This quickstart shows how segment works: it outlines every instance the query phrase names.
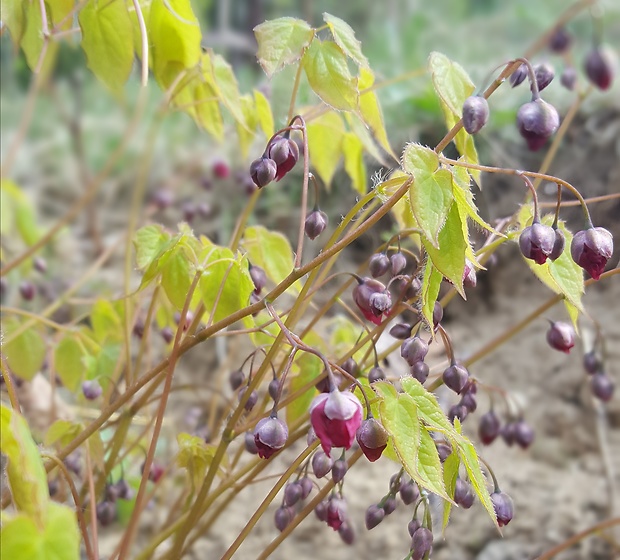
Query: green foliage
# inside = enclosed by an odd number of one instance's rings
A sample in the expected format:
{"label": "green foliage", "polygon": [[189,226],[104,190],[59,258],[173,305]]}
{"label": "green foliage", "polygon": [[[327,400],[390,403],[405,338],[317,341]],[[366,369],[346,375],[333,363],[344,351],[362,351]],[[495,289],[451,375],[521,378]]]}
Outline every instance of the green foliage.
{"label": "green foliage", "polygon": [[57,373],[65,387],[72,391],[76,391],[83,377],[85,368],[84,357],[88,355],[83,345],[80,342],[79,337],[73,334],[67,334],[58,343],[54,351],[54,363]]}
{"label": "green foliage", "polygon": [[203,438],[182,432],[177,435],[177,442],[179,447],[179,451],[177,457],[177,463],[179,467],[186,468],[190,477],[194,489],[199,488],[207,469],[211,463],[215,454],[215,446],[206,444]]}
{"label": "green foliage", "polygon": [[433,264],[432,260],[428,259],[425,265],[422,283],[421,295],[422,303],[422,313],[428,325],[433,325],[433,315],[434,305],[437,300],[443,276]]}
{"label": "green foliage", "polygon": [[15,227],[26,245],[33,246],[40,238],[40,233],[35,212],[32,205],[27,196],[12,180],[3,179],[0,183],[0,232],[3,236],[12,234]]}
{"label": "green foliage", "polygon": [[343,20],[328,13],[324,13],[323,17],[329,28],[336,43],[345,54],[359,65],[364,67],[368,67],[368,61],[362,52],[360,41],[356,39],[354,30]]}
{"label": "green foliage", "polygon": [[[31,380],[40,370],[45,359],[46,345],[41,335],[35,326],[25,329],[22,328],[22,323],[14,318],[9,318],[2,321],[2,328],[5,339],[2,350],[11,371],[19,377],[25,380]],[[19,328],[20,333],[15,336],[15,334]]]}
{"label": "green foliage", "polygon": [[340,114],[333,112],[329,112],[314,120],[307,126],[309,151],[312,155],[312,166],[328,189],[341,159],[343,151],[343,143],[345,136],[345,130],[344,123]]}

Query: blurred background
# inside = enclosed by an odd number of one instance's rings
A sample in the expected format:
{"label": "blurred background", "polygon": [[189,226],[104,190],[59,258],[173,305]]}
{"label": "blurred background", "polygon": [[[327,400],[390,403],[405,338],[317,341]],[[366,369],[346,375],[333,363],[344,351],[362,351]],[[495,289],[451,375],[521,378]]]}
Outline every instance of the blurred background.
{"label": "blurred background", "polygon": [[[620,404],[617,396],[604,408],[592,400],[580,362],[593,328],[584,320],[583,345],[568,356],[551,351],[545,343],[546,320],[539,320],[473,368],[475,377],[509,391],[525,410],[525,418],[536,430],[536,441],[527,452],[498,442],[482,452],[516,505],[516,517],[499,538],[479,505],[468,511],[455,511],[444,541],[438,536],[433,559],[519,560],[534,557],[578,532],[620,511],[617,491],[620,486]],[[324,11],[342,18],[353,27],[378,81],[394,79],[425,67],[430,51],[440,51],[463,66],[477,85],[482,86],[492,68],[525,52],[570,4],[564,0],[464,0],[352,2],[308,0],[191,0],[201,24],[204,45],[222,54],[234,67],[242,93],[258,87],[270,99],[277,127],[285,123],[295,69],[289,66],[269,81],[256,63],[253,27],[266,20],[284,16],[300,17],[320,27]],[[76,34],[61,42],[56,66],[36,101],[32,122],[14,158],[9,178],[22,188],[32,205],[37,229],[43,232],[61,217],[123,139],[140,88],[138,63],[122,95],[112,95],[89,72]],[[225,244],[249,195],[248,163],[263,152],[265,138],[258,136],[246,159],[239,151],[233,122],[228,123],[224,142],[218,144],[181,111],[164,115],[148,172],[143,218],[172,226],[185,219],[197,231]],[[149,134],[159,115],[162,93],[151,79],[146,113],[124,154],[100,188],[95,201],[44,250],[48,269],[43,277],[30,269],[11,272],[2,304],[20,306],[17,286],[24,274],[33,278],[39,293],[30,308],[42,310],[88,269],[102,252],[120,240],[127,225],[129,205]],[[370,533],[363,528],[364,510],[384,496],[394,466],[382,462],[354,469],[346,491],[358,538],[351,549],[315,519],[308,519],[272,558],[403,558],[409,549],[408,512],[401,508]],[[447,310],[447,326],[462,358],[539,306],[550,294],[532,275],[514,247],[505,246],[466,303],[456,299]],[[612,89],[587,96],[549,171],[576,185],[587,198],[620,191],[620,87],[617,75]],[[397,155],[410,140],[433,146],[445,135],[445,124],[428,75],[423,75],[378,89],[391,144]],[[526,86],[514,90],[503,86],[490,102],[491,118],[476,140],[481,163],[537,171],[545,153],[528,153],[514,125],[516,110],[529,99]],[[23,55],[15,51],[3,26],[0,42],[0,132],[3,163],[18,133],[32,76]],[[543,96],[564,116],[576,97],[556,79],[567,64],[574,64],[584,90],[583,60],[592,45],[593,23],[586,9],[567,25],[573,43],[566,57],[542,49],[531,62],[550,62],[557,75]],[[589,289],[584,301],[591,316],[601,323],[609,352],[608,373],[620,383],[620,282],[616,276]],[[96,296],[115,297],[122,295],[123,243],[102,268],[55,312],[54,321],[67,321]],[[246,501],[235,503],[210,535],[196,546],[195,558],[218,558],[233,540],[269,486],[258,485],[248,490]],[[298,189],[277,187],[263,191],[252,221],[296,235]],[[477,202],[487,222],[512,214],[524,197],[519,182],[503,177],[485,177]],[[620,557],[619,534],[613,539],[590,538],[556,557],[565,560],[609,560]],[[333,227],[357,199],[342,168],[321,203]],[[366,258],[393,224],[388,219],[349,250],[339,267],[348,270]],[[603,11],[604,43],[620,50],[620,1],[604,0],[594,9]],[[238,558],[252,558],[276,534],[270,516],[265,517],[240,550]],[[620,206],[617,199],[591,207],[595,224],[605,226],[620,240]],[[17,255],[24,243],[9,226],[8,206],[2,205],[2,251]],[[214,346],[206,344],[182,363],[186,375],[216,359]],[[318,101],[303,79],[297,103],[305,107]],[[562,211],[570,229],[581,229],[579,209]],[[542,185],[543,200],[554,201],[555,185]],[[564,309],[556,306],[547,317],[566,320]],[[369,177],[382,166],[370,158],[366,163]],[[465,428],[473,434],[484,404]],[[217,170],[222,163],[230,169],[225,176]],[[611,262],[618,263],[618,249]]]}

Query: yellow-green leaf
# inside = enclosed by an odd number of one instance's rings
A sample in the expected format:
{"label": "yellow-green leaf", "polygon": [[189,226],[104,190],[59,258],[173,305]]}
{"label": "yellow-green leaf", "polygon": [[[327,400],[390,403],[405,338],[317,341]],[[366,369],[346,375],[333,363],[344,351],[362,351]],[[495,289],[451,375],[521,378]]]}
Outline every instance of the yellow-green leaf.
{"label": "yellow-green leaf", "polygon": [[45,359],[46,347],[45,342],[35,327],[28,328],[15,337],[11,337],[11,334],[21,327],[21,323],[17,319],[3,319],[2,328],[4,336],[11,339],[3,344],[2,351],[12,372],[19,377],[25,380],[31,380],[40,370]]}
{"label": "yellow-green leaf", "polygon": [[337,109],[346,110],[356,110],[358,105],[358,96],[357,79],[352,76],[349,70],[346,56],[340,47],[334,42],[315,39],[307,50],[303,58],[304,69],[310,85],[316,94],[327,104]]}
{"label": "yellow-green leaf", "polygon": [[[247,108],[243,105],[234,71],[228,62],[220,55],[209,52],[212,74],[218,93],[220,101],[228,110],[236,121],[238,125],[244,128],[249,132],[253,133],[256,123],[254,122],[253,126],[246,122],[246,112]],[[205,55],[202,59],[203,69],[208,70]],[[254,113],[252,100],[252,114]]]}
{"label": "yellow-green leaf", "polygon": [[323,18],[329,28],[336,43],[348,57],[354,60],[359,66],[368,66],[368,61],[362,52],[360,41],[356,39],[354,30],[343,20],[328,13],[324,13]]}
{"label": "yellow-green leaf", "polygon": [[86,350],[78,341],[76,335],[68,334],[61,339],[54,351],[54,365],[63,385],[73,392],[77,390],[78,386],[84,375],[85,369],[85,364],[83,359],[87,354]]}
{"label": "yellow-green leaf", "polygon": [[206,444],[203,438],[185,433],[179,433],[177,436],[177,442],[179,446],[179,451],[177,457],[177,463],[179,467],[187,469],[194,489],[198,489],[204,479],[207,468],[209,467],[215,454],[215,446]]}
{"label": "yellow-green leaf", "polygon": [[40,238],[40,231],[37,218],[32,204],[25,192],[21,189],[11,180],[3,179],[0,183],[0,209],[1,215],[0,232],[4,235],[10,235],[14,233],[13,228],[15,227],[25,243],[30,246],[34,245]]}
{"label": "yellow-green leaf", "polygon": [[136,251],[136,263],[139,269],[145,269],[156,257],[170,239],[170,234],[164,231],[161,225],[155,224],[140,228],[136,233],[134,237],[134,244]]}
{"label": "yellow-green leaf", "polygon": [[186,255],[180,246],[176,251],[173,252],[162,271],[162,286],[171,303],[179,310],[183,309],[192,281],[193,274],[190,269],[190,264]]}
{"label": "yellow-green leaf", "polygon": [[362,195],[366,194],[367,189],[366,178],[366,170],[363,158],[363,144],[355,134],[347,132],[343,139],[342,148],[344,156],[344,165],[347,173],[351,179],[353,188]]}
{"label": "yellow-green leaf", "polygon": [[24,33],[25,27],[25,16],[24,12],[25,2],[22,0],[3,0],[0,4],[0,19],[4,25],[8,28],[14,47],[18,48]]}
{"label": "yellow-green leaf", "polygon": [[367,68],[361,68],[358,83],[358,87],[360,92],[359,103],[359,112],[363,120],[370,130],[372,134],[381,147],[396,160],[398,160],[390,145],[385,127],[384,120],[380,105],[377,97],[374,91],[364,91],[374,85],[375,77],[371,70]]}
{"label": "yellow-green leaf", "polygon": [[432,260],[428,259],[425,265],[424,270],[421,293],[422,303],[422,310],[424,317],[429,325],[433,325],[433,312],[435,303],[437,300],[443,276],[433,264]]}
{"label": "yellow-green leaf", "polygon": [[52,424],[46,433],[44,441],[46,446],[52,446],[57,442],[61,448],[70,443],[74,438],[82,432],[84,428],[82,424],[73,422],[67,420],[59,419]]}
{"label": "yellow-green leaf", "polygon": [[239,104],[243,118],[243,122],[237,122],[236,125],[242,156],[247,159],[250,146],[255,136],[255,130],[258,123],[254,99],[252,95],[246,94],[239,98]]}
{"label": "yellow-green leaf", "polygon": [[[294,363],[299,372],[289,377],[288,386],[288,394],[294,394],[317,378],[323,371],[324,367],[322,361],[314,355],[303,352],[299,352]],[[318,393],[313,386],[299,395],[291,402],[287,405],[286,412],[287,425],[291,426],[295,422],[307,412],[314,397]],[[311,344],[309,340],[306,339],[306,343]]]}
{"label": "yellow-green leaf", "polygon": [[295,18],[285,17],[265,22],[255,27],[254,31],[258,45],[257,56],[259,63],[269,78],[285,66],[301,59],[305,50],[312,40],[315,32],[305,21]]}
{"label": "yellow-green leaf", "polygon": [[274,134],[274,121],[270,105],[264,94],[255,89],[254,92],[254,100],[258,122],[263,132],[268,139]]}
{"label": "yellow-green leaf", "polygon": [[[201,62],[201,69],[199,75],[191,84],[193,88],[193,110],[197,124],[214,136],[218,141],[222,141],[224,137],[224,124],[220,107],[219,93],[210,68],[210,60],[207,54],[205,53]],[[204,72],[203,68],[206,63],[208,70]]]}
{"label": "yellow-green leaf", "polygon": [[123,340],[123,324],[117,308],[109,301],[104,299],[99,299],[93,306],[91,314],[91,322],[96,339],[100,344],[107,340],[118,341]]}
{"label": "yellow-green leaf", "polygon": [[[455,487],[460,465],[460,459],[457,452],[453,451],[445,460],[443,466],[444,482],[447,494],[452,498],[454,498]],[[451,510],[453,503],[444,499],[444,504],[442,526],[442,531],[444,530],[448,523]]]}
{"label": "yellow-green leaf", "polygon": [[82,34],[81,46],[87,58],[89,68],[107,87],[114,91],[119,91],[127,80],[131,72],[134,58],[132,23],[124,0],[94,0],[87,3],[79,12],[78,18]]}
{"label": "yellow-green leaf", "polygon": [[307,126],[308,138],[308,147],[312,166],[324,183],[327,188],[329,188],[332,180],[341,158],[343,151],[343,142],[345,135],[344,124],[341,116],[337,113],[331,111],[314,120]]}

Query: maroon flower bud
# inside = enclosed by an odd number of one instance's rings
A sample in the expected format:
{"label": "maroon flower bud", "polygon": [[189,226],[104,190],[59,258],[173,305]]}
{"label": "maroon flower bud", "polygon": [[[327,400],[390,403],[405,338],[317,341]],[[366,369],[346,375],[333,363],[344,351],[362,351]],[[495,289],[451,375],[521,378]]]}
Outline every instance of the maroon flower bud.
{"label": "maroon flower bud", "polygon": [[40,257],[34,257],[33,260],[33,266],[35,270],[42,274],[45,274],[47,270],[47,264],[44,258]]}
{"label": "maroon flower bud", "polygon": [[414,533],[412,537],[411,549],[412,551],[411,560],[422,560],[432,549],[433,539],[433,535],[431,531],[424,527],[419,527]]}
{"label": "maroon flower bud", "polygon": [[144,336],[145,326],[144,321],[140,318],[138,318],[135,322],[132,330],[132,334],[138,338],[140,339]]}
{"label": "maroon flower bud", "polygon": [[[254,390],[253,390],[246,401],[244,407],[247,412],[251,411],[258,402],[258,393]],[[239,401],[240,403],[245,394],[248,389],[247,385],[239,391],[238,396]]]}
{"label": "maroon flower bud", "polygon": [[573,91],[577,80],[577,73],[574,67],[568,65],[563,71],[560,77],[560,82],[563,87],[570,91]]}
{"label": "maroon flower bud", "polygon": [[312,240],[319,236],[325,229],[328,223],[328,218],[325,212],[315,208],[307,217],[305,221],[304,230],[307,237]]}
{"label": "maroon flower bud", "polygon": [[419,488],[412,480],[404,484],[401,484],[401,489],[400,487],[399,494],[401,499],[405,505],[410,505],[417,501],[420,496]]}
{"label": "maroon flower bud", "polygon": [[302,499],[303,490],[301,484],[298,482],[293,482],[287,484],[284,491],[283,504],[286,506],[293,506]]}
{"label": "maroon flower bud", "polygon": [[285,530],[287,526],[291,523],[295,515],[294,509],[290,507],[282,506],[276,510],[274,516],[274,520],[276,528],[281,532]]}
{"label": "maroon flower bud", "polygon": [[404,323],[399,323],[390,328],[389,334],[393,337],[397,339],[404,340],[411,336],[412,326],[408,324]]}
{"label": "maroon flower bud", "polygon": [[373,416],[363,421],[356,434],[357,441],[362,451],[369,461],[373,462],[379,459],[387,445],[389,435],[385,429]]}
{"label": "maroon flower bud", "polygon": [[488,445],[492,443],[500,433],[500,422],[494,411],[490,410],[481,417],[478,429],[478,433],[481,441],[484,445]]}
{"label": "maroon flower bud", "polygon": [[334,389],[328,394],[323,393],[314,398],[310,408],[310,415],[311,423],[325,453],[329,454],[332,447],[343,447],[348,450],[354,441],[356,432],[362,422],[362,406],[357,397],[352,392],[344,392]]}
{"label": "maroon flower bud", "polygon": [[84,397],[88,400],[95,400],[101,396],[103,390],[100,384],[97,380],[85,380],[82,384],[82,390]]}
{"label": "maroon flower bud", "polygon": [[512,520],[514,512],[513,500],[504,492],[496,491],[491,494],[491,500],[493,504],[499,526],[501,527],[507,525]]}
{"label": "maroon flower bud", "polygon": [[301,500],[305,499],[311,494],[313,487],[312,481],[309,477],[305,476],[306,477],[301,478],[298,482],[302,490]]}
{"label": "maroon flower bud", "polygon": [[244,384],[246,380],[245,374],[240,370],[234,370],[229,375],[229,382],[232,389],[234,391],[236,390]]}
{"label": "maroon flower bud", "polygon": [[597,47],[590,51],[585,61],[585,69],[588,79],[597,87],[602,90],[608,89],[611,85],[613,77],[613,65],[611,57],[607,51]]}
{"label": "maroon flower bud", "polygon": [[463,278],[462,276],[464,286],[467,287],[475,288],[477,284],[477,279],[476,270],[473,264],[467,258],[465,264],[463,274]]}
{"label": "maroon flower bud", "polygon": [[267,277],[264,269],[258,266],[249,264],[249,273],[255,287],[254,291],[257,295],[260,293],[266,284],[267,280]]}
{"label": "maroon flower bud", "polygon": [[410,535],[411,537],[421,526],[420,522],[416,519],[412,519],[408,524],[407,528]]}
{"label": "maroon flower bud", "polygon": [[510,84],[514,88],[521,84],[528,76],[528,68],[526,64],[521,64],[511,75],[509,79]]}
{"label": "maroon flower bud", "polygon": [[271,417],[261,419],[257,424],[254,431],[254,441],[257,448],[259,457],[267,459],[280,450],[285,446],[288,436],[288,428],[286,424],[276,416],[269,416]]}
{"label": "maroon flower bud", "polygon": [[453,364],[444,370],[442,377],[446,386],[458,394],[460,394],[463,389],[466,385],[469,378],[469,372],[464,366],[457,364]]}
{"label": "maroon flower bud", "polygon": [[514,442],[522,448],[527,449],[531,445],[534,439],[535,435],[533,428],[528,425],[524,420],[520,420],[514,424]]}
{"label": "maroon flower bud", "polygon": [[365,524],[367,529],[371,530],[382,522],[385,516],[385,512],[382,508],[375,504],[373,504],[366,510],[365,519]]}
{"label": "maroon flower bud", "polygon": [[544,264],[554,249],[555,237],[555,231],[549,226],[544,225],[535,219],[532,225],[524,228],[519,238],[519,247],[524,257],[533,260],[538,264]]}
{"label": "maroon flower bud", "polygon": [[352,545],[355,540],[355,532],[352,525],[347,521],[345,521],[338,530],[339,535],[344,543],[348,545]]}
{"label": "maroon flower bud", "polygon": [[19,291],[21,296],[24,300],[29,301],[33,300],[36,292],[35,287],[30,281],[24,280],[19,285]]}
{"label": "maroon flower bud", "polygon": [[314,455],[311,463],[314,475],[318,478],[322,478],[328,473],[329,473],[333,465],[332,459],[325,453],[321,451],[317,451]]}
{"label": "maroon flower bud", "polygon": [[344,361],[341,368],[355,378],[359,377],[359,368],[357,362],[351,357]]}
{"label": "maroon flower bud", "polygon": [[111,502],[115,502],[118,498],[118,494],[116,486],[113,484],[106,484],[105,488],[104,489],[104,497],[105,501]]}
{"label": "maroon flower bud", "polygon": [[583,359],[583,366],[587,374],[593,375],[602,368],[602,364],[594,350],[592,350],[584,354]]}
{"label": "maroon flower bud", "polygon": [[389,292],[384,285],[380,281],[370,278],[363,278],[353,290],[353,299],[361,311],[365,318],[377,325],[381,323],[383,314],[388,311],[391,306],[391,297]]}
{"label": "maroon flower bud", "polygon": [[615,386],[612,380],[608,375],[601,371],[599,371],[593,375],[590,381],[591,391],[596,398],[604,402],[608,402],[613,396]]}
{"label": "maroon flower bud", "polygon": [[511,446],[515,443],[515,430],[516,422],[508,422],[502,427],[501,434],[503,439],[507,446]]}
{"label": "maroon flower bud", "polygon": [[214,176],[220,179],[225,179],[229,177],[230,173],[230,169],[227,163],[222,160],[217,160],[213,165],[212,170]]}
{"label": "maroon flower bud", "polygon": [[327,523],[333,530],[337,531],[345,521],[346,517],[346,512],[347,506],[346,501],[342,498],[334,496],[331,496],[328,501],[327,506]]}
{"label": "maroon flower bud", "polygon": [[481,130],[488,120],[489,114],[489,108],[487,100],[480,95],[472,96],[467,97],[463,105],[462,114],[463,126],[469,134],[474,134]]}
{"label": "maroon flower bud", "polygon": [[[164,467],[160,463],[154,462],[151,465],[148,475],[148,480],[154,483],[156,483],[160,480],[163,475],[165,471]],[[143,463],[141,471],[143,471],[145,466]]]}
{"label": "maroon flower bud", "polygon": [[451,446],[445,443],[441,442],[437,443],[436,444],[436,445],[439,457],[441,462],[443,463],[448,457],[452,452],[452,450]]}
{"label": "maroon flower bud", "polygon": [[396,276],[400,274],[404,271],[407,266],[407,260],[405,256],[402,252],[398,252],[391,255],[390,259],[390,263],[391,271],[392,276]]}
{"label": "maroon flower bud", "polygon": [[430,369],[428,365],[422,361],[414,363],[411,367],[410,371],[412,376],[421,383],[425,383],[428,377]]}
{"label": "maroon flower bud", "polygon": [[336,484],[342,481],[347,472],[348,468],[346,461],[340,459],[335,461],[333,465],[331,470],[332,474],[332,478],[335,484]]}
{"label": "maroon flower bud", "polygon": [[385,515],[389,515],[394,512],[398,505],[398,503],[395,497],[391,496],[389,496],[383,503],[383,509],[385,513]]}
{"label": "maroon flower bud", "polygon": [[277,170],[277,164],[271,159],[264,156],[253,161],[250,166],[250,174],[253,182],[258,188],[262,188],[272,182],[276,178]]}
{"label": "maroon flower bud", "polygon": [[114,502],[106,501],[102,501],[96,505],[96,511],[97,519],[103,527],[107,526],[113,523],[117,518],[117,510],[116,506]]}
{"label": "maroon flower bud", "polygon": [[428,352],[428,344],[416,335],[405,340],[401,345],[401,356],[411,367],[417,362],[423,361]]}
{"label": "maroon flower bud", "polygon": [[558,27],[552,34],[549,39],[549,48],[553,51],[557,53],[562,53],[566,51],[569,47],[571,42],[571,36],[564,27]]}
{"label": "maroon flower bud", "polygon": [[385,373],[381,367],[378,366],[374,366],[370,371],[368,375],[368,382],[373,383],[377,381],[383,380],[386,378]]}
{"label": "maroon flower bud", "polygon": [[552,81],[555,75],[554,70],[552,66],[546,63],[542,63],[534,67],[534,71],[539,92],[547,87]]}
{"label": "maroon flower bud", "polygon": [[164,341],[168,344],[170,344],[174,338],[174,334],[171,328],[169,327],[164,327],[160,332],[160,334]]}
{"label": "maroon flower bud", "polygon": [[459,404],[465,407],[469,413],[474,413],[477,408],[477,402],[474,394],[464,392],[464,393]]}
{"label": "maroon flower bud", "polygon": [[267,149],[267,156],[277,164],[277,171],[275,179],[277,182],[292,169],[298,161],[299,155],[299,149],[296,142],[288,138],[278,137],[271,142]]}
{"label": "maroon flower bud", "polygon": [[119,479],[115,484],[116,493],[119,499],[128,500],[132,499],[133,495],[133,491],[131,487],[127,481],[123,479]]}
{"label": "maroon flower bud", "polygon": [[565,246],[565,236],[562,230],[558,228],[554,228],[555,237],[552,251],[549,255],[549,259],[553,261],[560,257],[564,250]]}
{"label": "maroon flower bud", "polygon": [[271,398],[275,401],[277,399],[279,391],[280,383],[281,382],[277,379],[273,379],[271,380],[268,386],[268,393]]}
{"label": "maroon flower bud", "polygon": [[452,424],[457,417],[462,424],[465,420],[469,411],[463,404],[457,404],[452,406],[449,410],[447,415]]}
{"label": "maroon flower bud", "polygon": [[436,326],[440,323],[443,318],[444,313],[441,305],[438,301],[434,303],[433,314],[433,322],[434,326]]}
{"label": "maroon flower bud", "polygon": [[327,503],[326,501],[322,501],[317,504],[317,505],[314,510],[315,514],[320,521],[325,522],[327,521]]}
{"label": "maroon flower bud", "polygon": [[390,260],[385,253],[376,253],[371,256],[369,263],[369,270],[373,278],[377,278],[384,275],[389,270],[390,266]]}
{"label": "maroon flower bud", "polygon": [[575,332],[573,326],[567,323],[559,321],[555,322],[551,322],[550,328],[547,332],[546,337],[548,344],[553,348],[568,354],[575,343]]}
{"label": "maroon flower bud", "polygon": [[530,150],[535,151],[543,147],[547,139],[558,129],[560,120],[557,111],[553,106],[539,98],[521,106],[517,114],[517,124],[520,134],[526,141]]}
{"label": "maroon flower bud", "polygon": [[457,478],[455,486],[454,501],[459,505],[465,509],[469,509],[473,504],[475,497],[470,484],[460,478]]}
{"label": "maroon flower bud", "polygon": [[571,255],[574,261],[588,272],[593,279],[598,280],[603,272],[608,260],[611,258],[613,251],[613,237],[609,231],[601,227],[591,228],[577,232],[573,238],[571,245]]}

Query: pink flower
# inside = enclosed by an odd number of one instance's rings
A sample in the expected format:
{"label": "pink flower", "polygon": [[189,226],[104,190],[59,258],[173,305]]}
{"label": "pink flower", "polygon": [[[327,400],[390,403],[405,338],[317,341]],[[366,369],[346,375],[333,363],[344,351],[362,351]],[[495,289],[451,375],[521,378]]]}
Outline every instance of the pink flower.
{"label": "pink flower", "polygon": [[336,389],[327,394],[323,393],[314,398],[310,408],[311,423],[325,453],[329,455],[332,447],[341,447],[349,449],[353,443],[356,432],[362,423],[362,405],[356,396],[349,392],[341,392]]}
{"label": "pink flower", "polygon": [[333,530],[338,531],[346,520],[347,506],[346,502],[342,497],[331,496],[327,505],[327,514],[326,522]]}

